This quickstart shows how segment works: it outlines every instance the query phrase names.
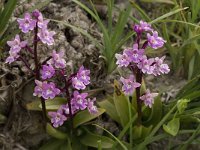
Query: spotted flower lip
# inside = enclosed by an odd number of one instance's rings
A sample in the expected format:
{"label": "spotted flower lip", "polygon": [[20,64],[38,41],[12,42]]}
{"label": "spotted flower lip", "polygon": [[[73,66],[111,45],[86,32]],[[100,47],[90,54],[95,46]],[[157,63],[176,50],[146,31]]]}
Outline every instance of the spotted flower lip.
{"label": "spotted flower lip", "polygon": [[137,42],[136,44],[134,44],[132,49],[128,48],[130,49],[125,49],[124,52],[129,58],[130,63],[131,62],[138,63],[140,59],[141,59],[144,54],[144,49],[139,49]]}
{"label": "spotted flower lip", "polygon": [[163,47],[164,43],[166,43],[166,42],[163,38],[158,36],[158,32],[157,31],[153,31],[152,34],[152,35],[148,33],[147,32],[148,45],[154,49],[157,49]]}
{"label": "spotted flower lip", "polygon": [[153,73],[155,76],[163,74],[167,74],[171,71],[170,70],[168,65],[163,63],[165,58],[165,56],[164,56],[160,58],[158,57],[154,58],[154,66],[153,64],[154,68]]}
{"label": "spotted flower lip", "polygon": [[43,81],[35,80],[36,86],[34,90],[34,91],[33,95],[35,96],[42,97],[47,100],[47,99],[51,99],[55,98],[56,95],[60,94],[60,90],[57,88],[56,88],[54,83],[53,82],[47,83],[47,81],[41,82]]}
{"label": "spotted flower lip", "polygon": [[44,65],[42,66],[41,75],[42,79],[45,79],[43,80],[48,79],[49,79],[53,77],[55,73],[55,68],[54,70],[53,66],[49,65]]}
{"label": "spotted flower lip", "polygon": [[79,79],[77,77],[73,77],[72,80],[72,85],[75,89],[79,90],[83,89],[82,90],[86,88],[85,84]]}
{"label": "spotted flower lip", "polygon": [[31,13],[25,13],[25,15],[23,19],[19,18],[18,17],[17,21],[19,24],[19,28],[20,28],[22,32],[26,33],[34,29],[36,25],[36,20],[32,19],[31,15],[29,14]]}
{"label": "spotted flower lip", "polygon": [[135,32],[139,34],[143,32],[144,31],[153,31],[153,29],[152,29],[150,24],[146,22],[141,20],[139,24],[134,25],[134,27],[133,28]]}
{"label": "spotted flower lip", "polygon": [[85,84],[83,85],[86,85],[90,84],[90,75],[89,77],[90,73],[90,70],[85,69],[84,66],[81,66],[77,74],[77,78]]}
{"label": "spotted flower lip", "polygon": [[74,91],[73,93],[73,97],[71,101],[75,107],[75,108],[79,110],[80,109],[81,110],[85,110],[83,109],[87,108],[87,101],[86,97],[88,96],[88,93],[79,93],[78,91]]}
{"label": "spotted flower lip", "polygon": [[128,79],[121,77],[120,80],[123,84],[122,89],[122,90],[126,95],[130,95],[133,94],[133,93],[135,89],[136,88],[141,86],[141,84],[135,81],[135,77],[132,75],[130,75]]}
{"label": "spotted flower lip", "polygon": [[58,128],[56,127],[62,126],[67,119],[67,117],[63,114],[61,110],[60,109],[56,112],[48,112],[48,114],[51,118],[51,122],[53,125],[53,127]]}
{"label": "spotted flower lip", "polygon": [[64,58],[63,59],[64,55],[64,51],[62,50],[59,52],[57,53],[54,49],[52,53],[52,58],[46,63],[53,66],[57,69],[62,69],[66,67],[66,62]]}
{"label": "spotted flower lip", "polygon": [[90,113],[90,114],[94,114],[98,113],[97,105],[96,107],[94,104],[94,103],[96,100],[96,98],[94,98],[92,99],[88,98],[88,104],[87,108]]}
{"label": "spotted flower lip", "polygon": [[55,33],[54,31],[49,31],[45,28],[41,28],[43,29],[40,29],[37,35],[41,41],[45,44],[49,45],[53,45],[54,44],[54,40],[53,35],[54,37]]}
{"label": "spotted flower lip", "polygon": [[13,41],[7,41],[7,43],[10,47],[10,51],[16,53],[17,53],[23,48],[27,45],[27,41],[21,41],[19,35],[17,34],[14,39]]}
{"label": "spotted flower lip", "polygon": [[90,73],[90,70],[85,69],[84,66],[81,66],[78,71],[75,77],[72,78],[72,85],[75,89],[79,90],[83,89],[82,90],[86,88],[86,85],[90,84],[90,75],[89,77]]}
{"label": "spotted flower lip", "polygon": [[126,53],[121,54],[123,55],[119,54],[115,54],[115,56],[117,60],[116,65],[117,63],[118,67],[124,67],[122,66],[127,67],[130,63],[130,59]]}
{"label": "spotted flower lip", "polygon": [[144,73],[151,74],[153,74],[154,69],[154,65],[153,67],[152,65],[154,61],[154,59],[149,58],[151,59],[147,59],[146,55],[144,55],[140,60],[137,65],[139,69],[142,69],[140,70]]}
{"label": "spotted flower lip", "polygon": [[10,47],[10,51],[9,52],[10,56],[8,58],[7,56],[6,63],[12,64],[10,63],[14,62],[18,57],[19,59],[19,53],[23,47],[24,48],[27,44],[27,41],[21,41],[19,35],[17,34],[14,39],[13,41],[7,41],[7,43]]}
{"label": "spotted flower lip", "polygon": [[158,93],[150,93],[150,91],[151,90],[147,89],[145,94],[139,98],[143,101],[144,101],[144,104],[149,107],[152,108],[152,106],[154,103],[154,99],[157,95],[158,97]]}

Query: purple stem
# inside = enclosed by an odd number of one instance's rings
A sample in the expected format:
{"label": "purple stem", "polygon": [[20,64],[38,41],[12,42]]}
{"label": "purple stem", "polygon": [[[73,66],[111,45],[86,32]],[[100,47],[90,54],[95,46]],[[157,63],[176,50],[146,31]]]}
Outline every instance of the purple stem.
{"label": "purple stem", "polygon": [[136,43],[138,44],[138,48],[139,46],[141,37],[141,33],[137,33]]}
{"label": "purple stem", "polygon": [[64,72],[65,71],[61,70],[59,72],[63,79],[65,83],[65,87],[66,97],[68,101],[69,113],[70,121],[70,125],[72,130],[71,131],[71,135],[73,131],[73,124],[72,119],[73,117],[71,105],[71,97],[69,91],[69,87],[71,84],[71,77],[70,79],[71,75],[67,81],[66,78],[64,74]]}
{"label": "purple stem", "polygon": [[145,41],[142,47],[142,49],[145,49],[148,45],[148,41]]}
{"label": "purple stem", "polygon": [[47,59],[43,61],[41,65],[47,64],[45,63],[53,57],[51,56],[47,58]]}
{"label": "purple stem", "polygon": [[[38,40],[37,36],[38,30],[37,22],[36,25],[36,26],[34,30],[34,59],[36,71],[35,70],[36,74],[35,72],[35,78],[38,80],[40,80],[40,69],[38,61],[37,48]],[[44,122],[44,127],[47,121],[46,111],[46,107],[44,98],[40,97],[42,98],[40,98],[42,106],[42,111]]]}
{"label": "purple stem", "polygon": [[[137,121],[139,126],[141,124],[142,112],[142,106],[140,98],[140,91],[141,87],[137,87],[136,89],[136,93],[137,105],[138,119],[139,120]],[[142,83],[142,73],[140,69],[138,68],[137,67],[136,76],[136,82],[140,83],[141,85]]]}
{"label": "purple stem", "polygon": [[[136,89],[136,93],[137,107],[138,118],[137,121],[138,125],[141,125],[142,119],[141,121],[142,117],[142,104],[140,98],[140,91],[141,87],[137,87]],[[134,67],[135,66],[131,66],[131,69],[136,78],[136,82],[140,83],[141,85],[142,83],[142,78],[143,74],[140,69],[136,66]],[[136,41],[138,45],[138,49],[140,47],[139,43],[140,44],[141,37],[141,33],[137,33],[137,36]],[[142,47],[144,49],[145,49],[148,43],[145,42]]]}

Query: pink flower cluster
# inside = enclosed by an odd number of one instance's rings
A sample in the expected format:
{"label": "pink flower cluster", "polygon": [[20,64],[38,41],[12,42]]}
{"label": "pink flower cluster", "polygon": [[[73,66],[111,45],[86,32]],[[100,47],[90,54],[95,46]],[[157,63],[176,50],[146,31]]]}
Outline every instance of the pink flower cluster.
{"label": "pink flower cluster", "polygon": [[[68,104],[61,105],[59,109],[55,112],[50,112],[48,113],[51,118],[51,121],[54,127],[58,127],[62,125],[69,117],[73,117],[73,115],[79,111],[87,109],[92,114],[97,113],[98,110],[94,103],[96,99],[92,99],[88,98],[88,93],[82,93],[76,90],[84,90],[89,83],[90,85],[90,70],[85,69],[83,65],[80,67],[77,73],[73,74],[67,78],[66,73],[66,68],[67,64],[64,58],[64,51],[57,52],[54,50],[52,51],[52,55],[43,62],[40,62],[37,53],[37,43],[42,42],[43,44],[52,45],[54,44],[53,36],[55,35],[55,31],[48,31],[48,25],[49,21],[43,18],[42,13],[36,10],[31,13],[25,13],[24,18],[18,18],[17,21],[19,25],[19,29],[24,33],[29,33],[27,32],[33,31],[34,39],[32,44],[34,48],[29,47],[27,41],[21,41],[19,35],[16,35],[14,41],[8,41],[7,44],[11,47],[9,52],[10,56],[6,59],[6,63],[11,63],[20,58],[20,60],[24,62],[27,68],[34,74],[36,79],[35,82],[36,86],[35,86],[33,95],[39,97],[43,100],[53,99],[60,94],[65,95],[68,99]],[[29,51],[33,59],[34,57],[34,62],[36,66],[34,70],[30,69],[30,64],[20,55],[20,51],[24,48]],[[56,77],[61,78],[64,82],[65,87],[60,87],[58,88],[54,81]],[[63,84],[60,85],[63,86]]]}
{"label": "pink flower cluster", "polygon": [[[53,37],[55,34],[55,32],[53,31],[48,31],[47,27],[49,22],[49,21],[44,19],[41,13],[37,10],[36,10],[31,14],[26,12],[24,18],[18,18],[17,21],[19,25],[19,30],[20,28],[23,33],[27,33],[37,28],[38,28],[38,34],[37,32],[38,41],[39,39],[42,43],[50,45],[53,45],[54,41]],[[18,34],[14,37],[16,38],[12,41],[8,41],[7,43],[10,47],[9,56],[8,58],[7,56],[6,63],[10,63],[9,64],[15,61],[20,57],[20,53],[21,49],[25,48],[27,45],[28,44],[27,41],[21,41],[19,36]]]}
{"label": "pink flower cluster", "polygon": [[9,64],[13,62],[18,58],[19,58],[19,54],[22,48],[24,48],[27,44],[27,42],[25,41],[21,41],[19,36],[18,34],[14,37],[16,38],[12,41],[8,41],[7,43],[10,47],[10,51],[9,52],[10,56],[8,58],[7,56],[6,63],[10,63]]}
{"label": "pink flower cluster", "polygon": [[[66,66],[66,62],[64,58],[63,59],[64,53],[65,52],[61,51],[57,53],[55,52],[57,51],[53,51],[52,53],[52,57],[47,63],[47,64],[42,66],[41,73],[41,78],[44,80],[51,79],[55,74],[56,70],[65,68]],[[36,86],[34,90],[34,96],[42,97],[46,100],[48,99],[52,99],[56,96],[60,94],[60,90],[56,88],[54,83],[50,82],[50,84],[47,83],[47,81],[41,81],[35,80]]]}
{"label": "pink flower cluster", "polygon": [[149,107],[152,108],[152,106],[154,103],[154,99],[157,95],[158,97],[158,93],[150,93],[150,91],[151,90],[147,89],[145,94],[139,98],[143,101],[144,101],[144,104]]}
{"label": "pink flower cluster", "polygon": [[[47,60],[47,64],[42,66],[41,73],[41,78],[46,81],[41,81],[35,80],[36,85],[37,85],[34,90],[34,96],[42,97],[46,100],[48,99],[52,99],[56,96],[62,92],[57,88],[56,88],[54,83],[52,82],[49,83],[45,80],[50,79],[54,76],[56,71],[60,72],[58,71],[64,72],[64,70],[66,66],[66,62],[64,58],[63,59],[64,53],[63,51],[58,52],[54,51],[53,50],[52,57],[48,62]],[[80,110],[84,110],[87,108],[90,113],[93,114],[98,112],[97,108],[94,104],[95,100],[95,98],[92,100],[88,98],[87,99],[88,93],[81,93],[76,90],[84,90],[89,83],[90,85],[90,71],[84,68],[84,66],[81,66],[78,71],[75,75],[72,75],[72,77],[69,81],[70,84],[71,82],[72,87],[76,89],[73,93],[71,97],[71,106],[72,116]],[[58,127],[62,125],[66,121],[70,114],[68,103],[64,105],[61,105],[59,109],[55,112],[50,112],[47,114],[51,117],[51,121],[54,127]]]}
{"label": "pink flower cluster", "polygon": [[[81,110],[85,110],[87,108],[90,113],[93,114],[97,113],[98,111],[97,107],[94,104],[94,103],[96,100],[96,98],[94,98],[91,100],[90,98],[86,98],[88,97],[88,93],[80,93],[79,91],[75,90],[73,93],[71,100],[71,107],[72,115],[76,114],[77,112]],[[58,127],[64,124],[64,123],[67,119],[70,114],[70,112],[68,104],[64,104],[66,105],[61,105],[59,109],[55,112],[50,112],[48,113],[51,118],[51,123],[52,123],[54,127]],[[77,73],[75,77],[72,78],[72,83],[73,87],[76,88],[78,83],[77,82],[73,83],[74,81],[73,79],[76,78],[79,78],[77,79],[82,81],[81,82],[89,84],[89,70],[84,69],[84,67],[82,66]],[[82,80],[83,79],[85,80]]]}
{"label": "pink flower cluster", "polygon": [[23,33],[28,33],[28,32],[33,30],[37,27],[38,27],[38,31],[37,35],[40,40],[45,44],[49,45],[53,45],[54,41],[53,37],[55,34],[55,32],[53,31],[48,31],[47,27],[49,22],[49,21],[44,19],[42,13],[37,10],[36,10],[31,14],[26,12],[24,18],[18,18],[17,21],[19,23],[19,27]]}
{"label": "pink flower cluster", "polygon": [[81,66],[79,70],[80,71],[78,71],[76,76],[72,78],[72,84],[75,89],[80,90],[84,90],[89,83],[90,85],[90,78],[89,73],[90,75],[90,70],[85,69],[84,66]]}
{"label": "pink flower cluster", "polygon": [[120,79],[121,82],[123,83],[122,90],[126,95],[131,95],[135,89],[136,88],[141,86],[141,84],[135,81],[135,77],[132,75],[130,75],[128,79],[126,79],[122,77]]}
{"label": "pink flower cluster", "polygon": [[[93,114],[97,113],[98,111],[97,107],[94,104],[95,100],[96,101],[95,97],[92,101],[90,98],[86,99],[87,95],[87,93],[77,93],[77,91],[74,92],[75,97],[73,97],[72,105],[72,115],[73,115],[79,111],[79,110],[83,110],[87,108],[90,113]],[[67,104],[63,104],[65,105],[61,105],[59,109],[55,112],[48,112],[48,114],[51,118],[51,122],[55,128],[62,126],[67,119],[70,114],[69,108]]]}
{"label": "pink flower cluster", "polygon": [[[155,76],[157,76],[163,74],[168,74],[170,70],[168,65],[164,63],[165,56],[161,57],[162,58],[157,57],[153,58],[148,58],[145,54],[145,50],[147,46],[149,46],[154,49],[161,48],[164,44],[166,41],[163,40],[163,38],[158,36],[158,32],[153,30],[151,27],[151,25],[146,22],[140,20],[140,24],[136,24],[134,27],[134,30],[137,34],[137,39],[135,44],[133,44],[133,46],[134,47],[125,49],[122,54],[115,54],[115,56],[117,60],[116,64],[120,67],[126,67],[131,68],[131,69],[134,73],[134,74],[139,72],[137,70],[143,74],[151,74]],[[127,79],[126,79],[122,77],[120,79],[123,85],[122,87],[122,91],[127,95],[131,95],[134,91],[136,88],[140,87],[141,83],[136,82],[134,75],[132,75]],[[150,107],[152,106],[153,102],[153,98],[154,98],[156,94],[154,93],[151,94],[149,90],[148,89],[146,95],[145,95],[139,98],[144,101],[144,104]],[[146,37],[145,41],[141,47],[140,44],[141,38],[143,33],[146,33]]]}
{"label": "pink flower cluster", "polygon": [[142,21],[140,21],[140,24],[136,24],[134,27],[134,31],[139,35],[141,35],[144,31],[148,33],[146,35],[147,37],[148,45],[154,49],[157,49],[162,47],[166,41],[161,37],[158,36],[158,32],[153,30],[151,27],[151,25],[146,22]]}
{"label": "pink flower cluster", "polygon": [[36,86],[34,90],[33,96],[34,94],[34,96],[43,97],[45,99],[53,99],[56,95],[60,94],[60,90],[57,88],[56,88],[54,83],[53,82],[47,83],[47,81],[42,82],[38,80],[35,80]]}

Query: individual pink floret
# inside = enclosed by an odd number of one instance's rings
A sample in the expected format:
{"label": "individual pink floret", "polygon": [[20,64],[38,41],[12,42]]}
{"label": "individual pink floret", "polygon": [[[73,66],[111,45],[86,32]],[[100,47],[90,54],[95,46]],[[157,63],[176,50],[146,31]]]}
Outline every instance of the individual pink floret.
{"label": "individual pink floret", "polygon": [[57,69],[62,69],[66,67],[66,62],[64,58],[63,57],[64,55],[64,51],[60,51],[58,54],[55,50],[53,50],[52,55],[52,57],[47,63],[53,66]]}
{"label": "individual pink floret", "polygon": [[144,73],[151,74],[153,74],[154,68],[154,66],[152,65],[154,61],[154,59],[149,58],[151,59],[147,59],[146,55],[143,55],[143,56],[140,60],[137,65],[140,70]]}
{"label": "individual pink floret", "polygon": [[72,85],[75,89],[80,90],[82,90],[86,88],[85,84],[79,79],[77,77],[73,77],[72,80]]}
{"label": "individual pink floret", "polygon": [[148,33],[147,32],[148,45],[154,49],[157,49],[163,47],[164,43],[166,43],[166,42],[163,38],[158,36],[158,32],[157,31],[153,31],[152,34],[154,35],[152,35]]}
{"label": "individual pink floret", "polygon": [[60,94],[60,90],[57,88],[56,88],[54,83],[53,82],[47,83],[47,81],[42,82],[38,80],[35,80],[36,86],[34,90],[34,91],[33,95],[35,96],[42,97],[45,99],[52,99],[59,94]]}
{"label": "individual pink floret", "polygon": [[78,74],[77,72],[77,76],[78,80],[82,81],[84,84],[85,85],[91,84],[90,83],[90,75],[89,77],[90,73],[90,70],[85,69],[84,66],[81,66],[79,69]]}
{"label": "individual pink floret", "polygon": [[119,66],[117,67],[124,67],[122,66],[127,67],[130,63],[130,59],[128,55],[124,53],[122,54],[124,55],[120,54],[115,54],[116,59],[117,57],[117,62],[115,63]]}
{"label": "individual pink floret", "polygon": [[130,95],[133,94],[133,93],[135,89],[136,88],[141,86],[141,84],[136,82],[135,79],[136,78],[132,75],[130,75],[128,79],[126,79],[122,77],[120,79],[121,82],[123,83],[122,90],[126,95]]}
{"label": "individual pink floret", "polygon": [[124,52],[129,58],[130,61],[136,63],[138,63],[140,59],[141,59],[144,54],[144,49],[138,49],[138,44],[134,44],[132,49],[125,49]]}
{"label": "individual pink floret", "polygon": [[158,97],[158,93],[150,93],[150,91],[151,90],[147,89],[145,94],[139,98],[143,101],[144,101],[144,104],[149,107],[152,108],[152,106],[154,103],[154,99],[157,95]]}
{"label": "individual pink floret", "polygon": [[55,70],[53,66],[49,65],[44,65],[42,66],[41,75],[42,79],[45,79],[43,80],[48,79],[49,79],[53,77],[55,73]]}
{"label": "individual pink floret", "polygon": [[42,42],[43,43],[49,45],[53,45],[54,41],[53,35],[54,37],[55,33],[54,31],[49,31],[45,28],[41,28],[43,29],[40,29],[37,35]]}
{"label": "individual pink floret", "polygon": [[94,103],[96,100],[96,98],[93,98],[92,101],[89,97],[88,99],[88,103],[87,108],[91,115],[92,114],[96,114],[98,111],[97,106],[94,105]]}
{"label": "individual pink floret", "polygon": [[58,127],[64,124],[64,123],[67,119],[67,117],[63,114],[61,110],[60,109],[56,112],[48,112],[48,114],[51,118],[51,122],[53,125],[53,127],[57,128]]}
{"label": "individual pink floret", "polygon": [[20,28],[22,32],[26,33],[29,32],[29,31],[34,29],[36,25],[36,20],[32,19],[31,15],[29,13],[25,13],[25,15],[23,19],[19,18],[18,17],[17,21],[19,24],[19,28]]}
{"label": "individual pink floret", "polygon": [[8,57],[7,58],[5,62],[10,64],[10,63],[14,62],[18,57],[19,59],[19,53],[23,47],[24,48],[27,44],[27,42],[25,41],[21,41],[19,36],[18,34],[14,37],[16,38],[12,41],[7,41],[7,43],[10,47],[10,51],[9,52],[10,56]]}
{"label": "individual pink floret", "polygon": [[144,31],[153,31],[153,29],[152,29],[150,24],[141,20],[140,23],[141,24],[138,24],[134,25],[134,31],[137,33],[142,33]]}
{"label": "individual pink floret", "polygon": [[27,41],[21,41],[19,35],[18,34],[14,37],[16,38],[12,41],[7,41],[7,43],[10,47],[10,51],[14,53],[19,53],[21,49],[25,47],[27,45]]}
{"label": "individual pink floret", "polygon": [[168,65],[163,63],[165,58],[165,56],[164,56],[160,58],[158,57],[154,58],[154,69],[153,73],[155,76],[163,74],[167,74],[171,71],[170,70]]}
{"label": "individual pink floret", "polygon": [[43,17],[42,13],[38,10],[36,10],[38,9],[34,10],[32,14],[37,20],[37,26],[41,29],[47,29],[47,25],[48,27],[49,20],[45,20]]}
{"label": "individual pink floret", "polygon": [[84,110],[87,106],[87,101],[86,97],[88,96],[88,93],[79,93],[78,91],[74,91],[72,100],[71,101],[76,109],[79,110]]}

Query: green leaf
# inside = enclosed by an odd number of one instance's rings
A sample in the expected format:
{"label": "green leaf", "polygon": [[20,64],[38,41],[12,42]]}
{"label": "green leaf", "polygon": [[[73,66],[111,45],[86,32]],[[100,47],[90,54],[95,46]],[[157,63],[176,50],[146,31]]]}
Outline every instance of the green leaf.
{"label": "green leaf", "polygon": [[141,142],[138,146],[139,149],[143,149],[145,146],[146,148],[146,146],[149,142],[149,140],[150,142],[152,138],[160,128],[170,116],[175,110],[177,107],[176,103],[168,112],[162,119],[152,130],[142,143]]}
{"label": "green leaf", "polygon": [[178,99],[177,106],[179,113],[183,113],[186,108],[187,108],[188,102],[190,102],[190,100],[186,99],[180,99],[179,101]]}
{"label": "green leaf", "polygon": [[106,100],[99,102],[98,101],[98,105],[102,108],[106,110],[106,112],[111,118],[112,119],[119,123],[120,123],[120,119],[118,115],[117,111],[113,103],[112,103],[108,100],[109,98],[106,99]]}
{"label": "green leaf", "polygon": [[[62,104],[66,104],[67,102],[66,98],[60,97],[55,97],[54,99],[50,99],[45,101],[46,108],[48,111],[51,110],[58,110]],[[40,103],[39,107],[42,108],[42,106]]]}
{"label": "green leaf", "polygon": [[17,0],[9,0],[6,4],[3,11],[2,12],[0,18],[1,18],[0,25],[0,37],[2,36],[4,32],[10,18],[12,14],[13,10],[14,10],[17,3]]}
{"label": "green leaf", "polygon": [[144,122],[144,125],[148,126],[152,125],[156,125],[162,118],[162,104],[160,96],[159,96],[155,98],[153,106],[151,110],[151,113],[147,121]]}
{"label": "green leaf", "polygon": [[[115,136],[110,132],[104,128],[96,124],[94,124],[95,126],[104,130],[105,131],[112,137],[117,141],[115,142],[119,142],[117,143],[121,146],[120,150],[122,149],[127,150],[128,150],[126,146],[128,144],[125,144],[121,141]],[[113,146],[114,146],[114,145],[113,144]],[[113,150],[113,147],[112,148]]]}
{"label": "green leaf", "polygon": [[41,103],[39,99],[38,99],[34,100],[34,101],[27,104],[26,105],[26,109],[28,110],[37,111],[41,111],[42,110],[40,106],[39,108],[40,103]]}
{"label": "green leaf", "polygon": [[[55,97],[54,99],[50,99],[45,101],[46,109],[46,110],[50,111],[54,110],[58,110],[59,108],[62,104],[66,104],[67,102],[68,101],[64,98],[60,97]],[[32,102],[27,104],[26,107],[27,110],[31,110],[40,111],[42,110],[41,101],[38,99],[37,99]]]}
{"label": "green leaf", "polygon": [[163,129],[166,130],[164,131],[174,136],[176,136],[179,130],[180,126],[180,119],[179,118],[175,118],[173,119],[169,122],[168,123],[167,125],[163,125]]}
{"label": "green leaf", "polygon": [[82,144],[79,137],[75,136],[72,136],[71,140],[72,142],[71,141],[72,150],[88,150],[88,147],[87,146]]}
{"label": "green leaf", "polygon": [[146,127],[142,125],[138,126],[137,125],[133,127],[133,140],[140,140],[145,138],[150,132],[152,128],[152,126]]}
{"label": "green leaf", "polygon": [[118,115],[120,119],[121,124],[124,128],[126,125],[129,121],[129,109],[128,109],[129,107],[127,98],[122,92],[119,87],[119,85],[117,81],[115,79],[114,87],[115,85],[114,94],[114,104],[116,108]]}
{"label": "green leaf", "polygon": [[111,148],[113,146],[114,142],[112,139],[105,136],[103,136],[91,133],[92,132],[87,131],[87,133],[86,133],[82,136],[80,138],[80,142],[84,145],[92,147],[98,148],[98,142],[99,140],[101,144],[101,148]]}
{"label": "green leaf", "polygon": [[171,4],[176,4],[171,0],[140,0],[143,2],[147,2],[151,3],[149,2],[154,3],[158,3]]}
{"label": "green leaf", "polygon": [[70,144],[70,142],[68,142],[65,140],[52,139],[50,140],[39,148],[39,150],[72,150]]}
{"label": "green leaf", "polygon": [[96,118],[101,115],[105,112],[105,109],[99,108],[98,109],[98,113],[94,114],[90,114],[88,110],[81,111],[74,116],[73,120],[73,124],[74,128],[76,128],[81,125],[89,121],[91,121],[91,120]]}
{"label": "green leaf", "polygon": [[196,35],[192,37],[191,37],[185,41],[184,42],[181,47],[182,48],[187,45],[194,42],[196,40],[200,39],[200,34],[199,34],[197,35]]}
{"label": "green leaf", "polygon": [[145,11],[136,4],[137,3],[132,0],[129,0],[132,6],[137,9],[140,13],[143,19],[144,19],[149,22],[150,20],[151,22],[151,20]]}
{"label": "green leaf", "polygon": [[[195,92],[199,92],[196,90],[200,89],[200,85],[195,83],[200,83],[200,75],[198,75],[198,76],[189,81],[188,82],[179,92],[176,97],[178,99],[184,98],[187,99],[186,97],[192,93]],[[188,99],[192,100],[191,99],[190,96]],[[194,98],[196,98],[199,96],[197,95],[198,96]]]}
{"label": "green leaf", "polygon": [[46,128],[47,133],[53,137],[57,139],[59,139],[63,140],[68,138],[68,135],[67,134],[60,131],[59,130],[52,127],[51,124],[47,123]]}
{"label": "green leaf", "polygon": [[149,22],[152,24],[161,20],[168,17],[173,15],[181,11],[188,9],[188,7],[184,7],[186,8],[180,8],[172,11],[161,16],[157,18],[152,21]]}

